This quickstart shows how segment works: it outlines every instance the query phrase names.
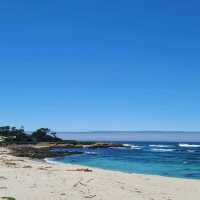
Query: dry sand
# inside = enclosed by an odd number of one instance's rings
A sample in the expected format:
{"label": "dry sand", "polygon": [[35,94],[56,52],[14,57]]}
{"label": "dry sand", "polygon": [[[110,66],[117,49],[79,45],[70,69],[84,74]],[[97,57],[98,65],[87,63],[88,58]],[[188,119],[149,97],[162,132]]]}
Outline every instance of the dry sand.
{"label": "dry sand", "polygon": [[3,147],[0,151],[0,197],[14,197],[18,200],[85,200],[89,199],[94,200],[200,200],[200,180],[192,180],[154,176],[134,174],[129,174],[98,169],[91,169],[93,172],[75,171],[78,169],[85,169],[87,167],[71,165],[53,165],[45,163],[33,161],[29,159],[18,158],[8,155]]}

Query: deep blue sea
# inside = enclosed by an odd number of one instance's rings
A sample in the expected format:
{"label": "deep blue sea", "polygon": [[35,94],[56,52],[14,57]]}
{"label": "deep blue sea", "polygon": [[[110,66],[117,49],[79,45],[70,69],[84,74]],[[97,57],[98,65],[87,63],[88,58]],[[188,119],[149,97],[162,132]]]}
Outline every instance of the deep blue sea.
{"label": "deep blue sea", "polygon": [[126,146],[122,148],[116,148],[82,149],[66,149],[72,151],[80,151],[84,153],[80,155],[75,155],[62,158],[58,158],[49,160],[49,161],[65,163],[78,164],[90,167],[92,167],[113,170],[125,172],[130,173],[140,173],[145,174],[166,176],[183,178],[200,179],[200,143],[190,142],[158,142],[120,142],[115,141],[115,143],[122,143]]}

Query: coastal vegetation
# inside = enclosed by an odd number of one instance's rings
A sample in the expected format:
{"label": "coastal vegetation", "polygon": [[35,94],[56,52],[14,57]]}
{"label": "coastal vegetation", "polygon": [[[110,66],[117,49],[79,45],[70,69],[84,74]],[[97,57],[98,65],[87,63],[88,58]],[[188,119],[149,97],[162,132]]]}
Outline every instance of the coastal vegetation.
{"label": "coastal vegetation", "polygon": [[[121,147],[121,144],[116,144],[97,142],[86,142],[71,140],[64,140],[58,137],[56,133],[47,128],[41,128],[31,133],[26,133],[23,127],[19,128],[7,126],[3,126],[5,127],[0,127],[0,145],[5,146],[9,149],[11,154],[20,157],[27,157],[41,159],[49,157],[58,157],[71,155],[76,154],[81,154],[81,152],[77,150],[78,151],[72,152],[68,151],[69,148],[102,148],[117,147]],[[56,149],[58,151],[53,151]]]}
{"label": "coastal vegetation", "polygon": [[18,129],[16,127],[4,126],[5,127],[0,127],[0,143],[3,144],[36,144],[40,142],[60,142],[63,140],[57,137],[55,132],[51,132],[51,130],[47,128],[42,128],[38,129],[32,133],[31,134],[25,133],[24,128],[22,127]]}
{"label": "coastal vegetation", "polygon": [[17,200],[15,198],[11,197],[3,197],[0,199],[5,200]]}

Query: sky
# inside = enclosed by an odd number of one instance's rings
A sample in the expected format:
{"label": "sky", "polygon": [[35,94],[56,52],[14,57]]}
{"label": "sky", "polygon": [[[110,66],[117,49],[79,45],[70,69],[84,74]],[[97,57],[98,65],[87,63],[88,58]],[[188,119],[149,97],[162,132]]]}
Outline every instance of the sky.
{"label": "sky", "polygon": [[71,1],[61,0],[57,1],[51,0],[1,0],[0,7],[0,125],[12,125],[17,127],[24,125],[27,130],[31,130],[41,127],[48,127],[54,130],[65,131],[114,130],[173,130],[200,131],[200,58],[200,14],[199,10],[200,4],[199,0],[168,0],[164,1],[156,0],[75,0]]}

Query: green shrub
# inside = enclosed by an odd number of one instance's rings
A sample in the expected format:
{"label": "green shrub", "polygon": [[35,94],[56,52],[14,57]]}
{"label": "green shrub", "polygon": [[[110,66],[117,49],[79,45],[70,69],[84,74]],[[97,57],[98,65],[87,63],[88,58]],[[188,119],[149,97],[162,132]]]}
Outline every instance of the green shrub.
{"label": "green shrub", "polygon": [[17,200],[15,198],[11,197],[3,197],[0,199],[9,200]]}

